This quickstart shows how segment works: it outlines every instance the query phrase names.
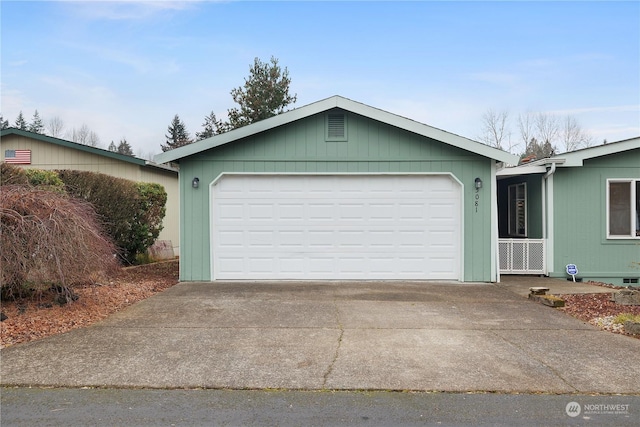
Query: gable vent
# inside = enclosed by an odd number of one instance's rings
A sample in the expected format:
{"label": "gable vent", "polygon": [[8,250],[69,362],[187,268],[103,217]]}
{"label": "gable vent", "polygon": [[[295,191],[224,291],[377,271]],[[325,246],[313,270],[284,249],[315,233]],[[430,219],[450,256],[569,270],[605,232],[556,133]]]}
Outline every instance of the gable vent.
{"label": "gable vent", "polygon": [[346,138],[345,114],[328,114],[327,123],[328,126],[327,131],[327,139],[342,139]]}

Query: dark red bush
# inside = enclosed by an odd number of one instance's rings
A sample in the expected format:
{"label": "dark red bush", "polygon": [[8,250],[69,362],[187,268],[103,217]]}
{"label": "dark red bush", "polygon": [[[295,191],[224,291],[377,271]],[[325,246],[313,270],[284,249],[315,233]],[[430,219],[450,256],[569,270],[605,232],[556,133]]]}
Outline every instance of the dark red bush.
{"label": "dark red bush", "polygon": [[70,197],[64,194],[17,185],[5,185],[0,187],[0,285],[3,297],[27,296],[31,294],[48,290],[53,287],[71,298],[70,289],[75,285],[95,282],[118,265],[115,255],[116,247],[103,233],[94,209],[90,204]]}

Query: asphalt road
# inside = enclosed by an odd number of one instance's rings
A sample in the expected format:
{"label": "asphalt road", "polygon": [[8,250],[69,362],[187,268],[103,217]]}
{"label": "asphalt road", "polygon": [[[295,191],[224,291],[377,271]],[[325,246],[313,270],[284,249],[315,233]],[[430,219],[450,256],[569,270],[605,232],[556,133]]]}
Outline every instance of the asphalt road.
{"label": "asphalt road", "polygon": [[395,425],[404,426],[591,426],[638,426],[640,421],[640,396],[560,394],[477,394],[455,393],[291,391],[209,390],[94,389],[1,388],[1,426],[285,426],[333,426],[338,425],[361,426]]}

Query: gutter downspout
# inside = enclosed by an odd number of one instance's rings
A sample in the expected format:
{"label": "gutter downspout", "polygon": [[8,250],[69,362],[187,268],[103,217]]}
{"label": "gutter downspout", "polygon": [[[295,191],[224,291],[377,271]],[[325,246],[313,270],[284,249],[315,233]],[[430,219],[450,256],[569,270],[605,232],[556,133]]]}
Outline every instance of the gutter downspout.
{"label": "gutter downspout", "polygon": [[548,275],[549,271],[553,271],[554,267],[554,206],[553,175],[556,170],[556,163],[552,161],[551,167],[543,176],[544,180],[542,186],[542,204],[543,214],[542,218],[543,222],[543,238],[545,242],[545,254],[544,265],[545,274]]}
{"label": "gutter downspout", "polygon": [[491,266],[490,277],[492,282],[499,283],[500,281],[499,254],[499,239],[498,222],[497,181],[497,163],[492,161],[491,172],[490,215],[491,219],[491,231],[492,229],[491,238]]}

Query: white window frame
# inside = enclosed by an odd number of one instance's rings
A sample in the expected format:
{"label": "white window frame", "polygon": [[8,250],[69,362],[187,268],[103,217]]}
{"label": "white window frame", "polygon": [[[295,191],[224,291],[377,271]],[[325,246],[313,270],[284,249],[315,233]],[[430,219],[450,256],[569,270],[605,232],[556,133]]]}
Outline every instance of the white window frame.
{"label": "white window frame", "polygon": [[[522,237],[526,238],[528,235],[528,226],[527,203],[527,186],[526,182],[517,183],[509,185],[507,189],[508,193],[508,235],[512,237]],[[517,218],[517,213],[513,212],[513,208],[517,208],[513,203],[512,192],[512,188],[515,188],[516,198],[516,204],[519,199],[517,198],[518,192],[518,187],[522,187],[523,198],[521,200],[523,204],[522,210],[523,208],[522,214],[524,218],[524,232],[519,234],[518,230],[517,223],[514,223],[513,217]]]}
{"label": "white window frame", "polygon": [[[606,232],[607,239],[640,239],[640,206],[638,206],[638,198],[637,189],[640,179],[628,178],[630,179],[606,179]],[[613,183],[628,183],[630,188],[630,216],[629,220],[630,224],[630,233],[626,235],[610,234],[610,185]]]}

